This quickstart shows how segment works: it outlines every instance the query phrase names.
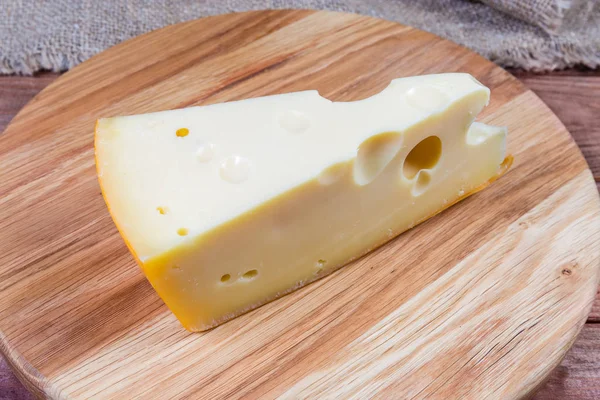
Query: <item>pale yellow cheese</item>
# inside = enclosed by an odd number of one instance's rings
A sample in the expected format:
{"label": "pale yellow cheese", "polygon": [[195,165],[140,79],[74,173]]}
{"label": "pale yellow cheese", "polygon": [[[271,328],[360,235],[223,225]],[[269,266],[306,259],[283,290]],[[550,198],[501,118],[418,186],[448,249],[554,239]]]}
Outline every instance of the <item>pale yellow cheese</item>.
{"label": "pale yellow cheese", "polygon": [[116,225],[154,288],[188,330],[206,330],[314,280],[360,256],[485,185],[504,171],[506,129],[472,122],[489,100],[489,90],[467,74],[443,74],[396,79],[381,93],[357,102],[332,102],[311,91],[284,94],[234,102],[141,115],[100,119],[96,128],[96,156],[98,173],[104,196]]}

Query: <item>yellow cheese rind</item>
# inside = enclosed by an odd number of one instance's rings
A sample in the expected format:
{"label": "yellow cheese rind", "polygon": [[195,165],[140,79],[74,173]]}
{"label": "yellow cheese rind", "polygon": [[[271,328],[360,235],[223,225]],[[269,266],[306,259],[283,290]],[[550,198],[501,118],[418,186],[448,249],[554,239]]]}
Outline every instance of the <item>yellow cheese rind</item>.
{"label": "yellow cheese rind", "polygon": [[[511,161],[505,158],[506,133],[504,129],[471,122],[489,99],[489,91],[465,73],[397,80],[383,93],[355,103],[315,102],[317,109],[329,107],[332,117],[308,113],[311,100],[303,96],[270,98],[282,104],[283,114],[274,112],[275,134],[308,135],[281,140],[291,148],[280,150],[289,157],[292,166],[278,165],[278,157],[264,156],[281,175],[269,174],[269,179],[261,181],[260,173],[268,162],[258,163],[254,175],[246,176],[240,182],[229,181],[206,187],[227,192],[232,187],[243,197],[229,210],[215,210],[217,224],[197,223],[191,210],[185,229],[193,233],[180,237],[171,234],[177,225],[168,225],[171,236],[166,239],[148,232],[148,220],[132,218],[128,211],[158,203],[151,190],[143,190],[145,197],[119,189],[137,185],[135,179],[144,181],[143,170],[151,173],[161,166],[150,163],[143,168],[124,169],[120,160],[126,156],[136,158],[137,149],[121,139],[140,125],[147,126],[147,120],[156,121],[156,115],[117,118],[99,121],[96,130],[96,150],[100,182],[111,214],[126,242],[154,288],[187,329],[194,331],[208,329],[298,288],[335,270],[483,187],[506,171]],[[359,118],[354,132],[328,145],[327,136],[341,114],[351,118],[362,113],[382,116],[376,123],[366,124]],[[315,158],[306,160],[293,154],[295,145],[315,138],[306,132],[317,124],[320,117],[323,127],[320,132],[325,150],[317,150]],[[417,93],[440,95],[431,108],[423,97],[400,101]],[[260,111],[271,104],[268,97],[249,104]],[[216,115],[239,117],[224,104]],[[394,104],[412,104],[414,109],[396,111]],[[165,204],[166,216],[177,213],[179,209]],[[159,213],[147,216],[157,220],[156,229],[163,228]],[[192,199],[187,210],[204,205],[197,199]],[[224,154],[214,164],[223,165],[230,161]],[[177,112],[169,112],[160,118],[181,117]],[[261,155],[248,149],[250,162]],[[309,123],[294,114],[299,107]],[[220,129],[218,124],[205,124],[206,129]],[[179,158],[188,157],[189,151],[177,152]],[[236,145],[218,142],[216,148]],[[355,126],[338,123],[351,131]],[[151,138],[164,148],[163,140]],[[231,205],[233,200],[225,199],[222,204]],[[184,140],[196,132],[191,128]],[[388,117],[393,112],[404,115]],[[179,165],[169,166],[177,172]],[[144,134],[134,133],[141,140]],[[143,184],[152,185],[151,179]]]}

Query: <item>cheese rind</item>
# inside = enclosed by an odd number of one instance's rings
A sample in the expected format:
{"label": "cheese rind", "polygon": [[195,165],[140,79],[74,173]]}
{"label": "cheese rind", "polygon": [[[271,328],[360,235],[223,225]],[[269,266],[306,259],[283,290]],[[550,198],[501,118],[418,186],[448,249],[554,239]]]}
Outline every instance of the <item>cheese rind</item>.
{"label": "cheese rind", "polygon": [[[490,181],[502,171],[506,145],[506,130],[472,122],[489,100],[489,91],[468,74],[445,74],[398,79],[377,95],[361,101],[342,103],[328,101],[313,91],[286,94],[215,105],[134,116],[99,120],[96,129],[96,152],[98,172],[104,196],[117,226],[155,289],[188,330],[205,330],[322,276],[371,250]],[[182,127],[188,130],[184,137],[175,133]]]}

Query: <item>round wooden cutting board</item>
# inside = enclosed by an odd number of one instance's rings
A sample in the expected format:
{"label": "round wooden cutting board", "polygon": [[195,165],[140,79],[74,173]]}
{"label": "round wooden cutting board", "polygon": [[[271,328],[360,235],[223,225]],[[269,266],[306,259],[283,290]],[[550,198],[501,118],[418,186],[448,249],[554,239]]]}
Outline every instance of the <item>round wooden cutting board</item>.
{"label": "round wooden cutting board", "polygon": [[[167,27],[118,45],[75,68],[50,85],[19,113],[0,140],[0,348],[24,383],[39,396],[59,399],[200,398],[369,398],[513,398],[530,394],[560,361],[584,323],[596,291],[600,267],[600,202],[590,171],[570,135],[549,109],[530,91],[502,69],[466,49],[422,31],[381,20],[349,14],[308,11],[262,11],[212,17]],[[492,90],[492,99],[479,120],[509,128],[509,151],[516,158],[511,170],[487,189],[454,206],[330,276],[208,332],[192,334],[184,330],[146,281],[116,230],[102,198],[95,174],[93,139],[94,121],[100,117],[156,111],[311,89],[332,100],[357,100],[379,92],[395,77],[454,71],[469,72]]]}

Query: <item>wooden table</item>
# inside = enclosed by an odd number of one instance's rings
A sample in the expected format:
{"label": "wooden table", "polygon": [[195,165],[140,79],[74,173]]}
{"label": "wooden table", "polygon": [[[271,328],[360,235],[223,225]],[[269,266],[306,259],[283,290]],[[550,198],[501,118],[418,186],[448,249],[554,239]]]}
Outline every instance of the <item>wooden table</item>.
{"label": "wooden table", "polygon": [[[597,120],[600,113],[600,71],[583,71],[570,70],[540,75],[518,71],[511,71],[544,100],[563,122],[580,147],[590,166],[600,191],[600,125]],[[545,399],[576,399],[580,400],[600,398],[600,290],[592,311],[578,339],[559,367],[552,374],[534,398],[538,400]],[[2,132],[16,113],[40,91],[58,77],[58,74],[46,73],[34,77],[0,76],[0,132]],[[0,359],[0,400],[9,399],[27,399],[32,398],[20,384],[8,369],[4,361]]]}

